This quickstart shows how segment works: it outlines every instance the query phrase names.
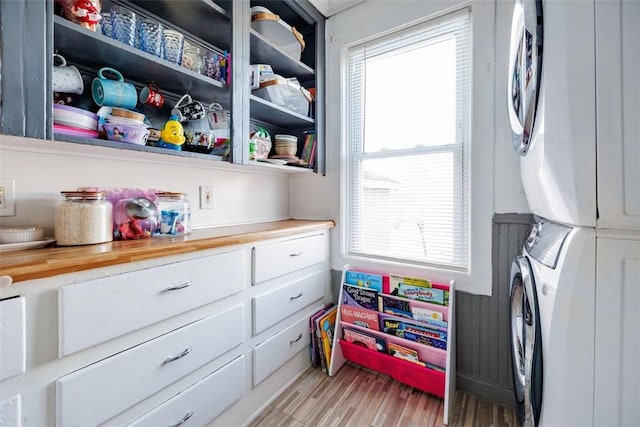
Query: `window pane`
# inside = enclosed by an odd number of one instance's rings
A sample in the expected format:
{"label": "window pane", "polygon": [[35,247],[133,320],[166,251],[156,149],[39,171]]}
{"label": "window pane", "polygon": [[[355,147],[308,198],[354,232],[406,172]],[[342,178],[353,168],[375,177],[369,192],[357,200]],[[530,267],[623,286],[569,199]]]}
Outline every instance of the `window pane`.
{"label": "window pane", "polygon": [[354,160],[352,166],[354,174],[351,191],[352,201],[359,208],[352,211],[350,224],[352,236],[349,251],[354,254],[369,255],[385,258],[393,257],[424,263],[440,263],[460,266],[464,264],[464,241],[460,237],[464,234],[462,201],[455,195],[460,193],[460,181],[459,170],[456,166],[456,155],[452,152],[373,159]]}
{"label": "window pane", "polygon": [[449,145],[456,143],[456,45],[454,37],[446,37],[408,50],[398,51],[365,60],[365,152],[371,152],[427,146]]}

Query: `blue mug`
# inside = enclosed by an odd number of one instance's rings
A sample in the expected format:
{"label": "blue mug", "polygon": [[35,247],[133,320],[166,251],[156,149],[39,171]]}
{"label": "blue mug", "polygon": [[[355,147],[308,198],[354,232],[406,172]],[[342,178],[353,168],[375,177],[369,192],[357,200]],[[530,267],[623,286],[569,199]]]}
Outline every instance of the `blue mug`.
{"label": "blue mug", "polygon": [[[138,97],[134,84],[124,82],[124,78],[120,72],[110,67],[104,67],[98,71],[98,77],[93,79],[92,86],[92,95],[95,103],[100,106],[116,107],[126,109],[134,109],[137,103]],[[103,72],[108,72],[116,76],[116,80],[105,77]]]}

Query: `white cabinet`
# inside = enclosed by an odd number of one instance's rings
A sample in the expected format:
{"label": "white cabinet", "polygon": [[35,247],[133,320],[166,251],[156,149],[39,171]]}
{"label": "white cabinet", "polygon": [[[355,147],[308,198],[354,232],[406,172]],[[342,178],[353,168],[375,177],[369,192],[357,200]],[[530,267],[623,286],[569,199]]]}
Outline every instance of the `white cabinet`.
{"label": "white cabinet", "polygon": [[232,404],[242,397],[245,392],[246,373],[244,356],[240,356],[224,366],[183,391],[152,411],[130,424],[131,427],[154,427],[162,425],[178,426],[188,421],[188,426],[200,426],[205,425]]}
{"label": "white cabinet", "polygon": [[640,138],[640,79],[637,78],[640,65],[640,55],[637,42],[640,38],[640,27],[636,24],[640,18],[640,3],[633,1],[618,1],[595,2],[596,36],[596,95],[597,121],[596,125],[597,139],[597,170],[598,228],[640,229]]}
{"label": "white cabinet", "polygon": [[640,233],[625,232],[625,235],[600,237],[597,240],[596,291],[595,358],[594,399],[594,425],[636,426],[640,424],[640,371],[637,364],[640,359],[640,334],[637,329],[640,324],[640,288],[638,280],[640,276]]}
{"label": "white cabinet", "polygon": [[141,328],[161,320],[236,293],[242,291],[245,284],[245,259],[243,251],[234,251],[123,274],[61,287],[59,291],[60,313],[60,342],[59,347],[60,357]]}
{"label": "white cabinet", "polygon": [[126,409],[228,351],[243,342],[243,307],[239,305],[224,312],[193,323],[160,337],[60,378],[57,382],[57,410],[59,426],[86,425],[96,425],[104,422]]}
{"label": "white cabinet", "polygon": [[12,297],[0,301],[0,381],[21,373],[25,371],[25,301],[24,297]]}
{"label": "white cabinet", "polygon": [[[14,420],[38,426],[147,425],[179,424],[183,419],[185,425],[244,425],[286,386],[308,367],[309,343],[308,315],[329,300],[328,231],[315,231],[267,240],[261,240],[148,260],[19,282],[0,290],[0,374],[0,425],[18,425]],[[251,286],[253,268],[263,271],[259,285]],[[249,263],[252,252],[256,265]],[[5,348],[5,342],[11,342],[11,348]]]}

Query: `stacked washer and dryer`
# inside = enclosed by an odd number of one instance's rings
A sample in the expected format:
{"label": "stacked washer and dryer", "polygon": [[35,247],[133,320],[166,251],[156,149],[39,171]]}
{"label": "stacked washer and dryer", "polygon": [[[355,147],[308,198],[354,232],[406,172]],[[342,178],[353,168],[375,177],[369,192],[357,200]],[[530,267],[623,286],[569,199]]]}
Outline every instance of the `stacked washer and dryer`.
{"label": "stacked washer and dryer", "polygon": [[640,72],[640,2],[623,0],[595,1],[515,0],[509,64],[508,108],[514,147],[520,158],[522,184],[535,221],[521,253],[512,263],[510,298],[511,348],[518,419],[523,426],[640,426]]}

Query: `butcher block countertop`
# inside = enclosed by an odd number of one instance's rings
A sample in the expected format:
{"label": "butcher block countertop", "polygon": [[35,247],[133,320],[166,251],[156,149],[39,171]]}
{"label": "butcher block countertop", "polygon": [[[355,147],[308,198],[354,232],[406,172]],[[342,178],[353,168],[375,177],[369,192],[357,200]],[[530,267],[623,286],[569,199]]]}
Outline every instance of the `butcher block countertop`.
{"label": "butcher block countertop", "polygon": [[14,282],[43,278],[97,268],[156,258],[163,256],[183,254],[202,250],[247,243],[328,229],[334,227],[334,222],[330,220],[299,220],[291,219],[269,222],[193,230],[190,235],[174,237],[155,237],[137,240],[117,241],[92,245],[65,247],[50,246],[45,248],[0,253],[0,276],[10,276]]}

